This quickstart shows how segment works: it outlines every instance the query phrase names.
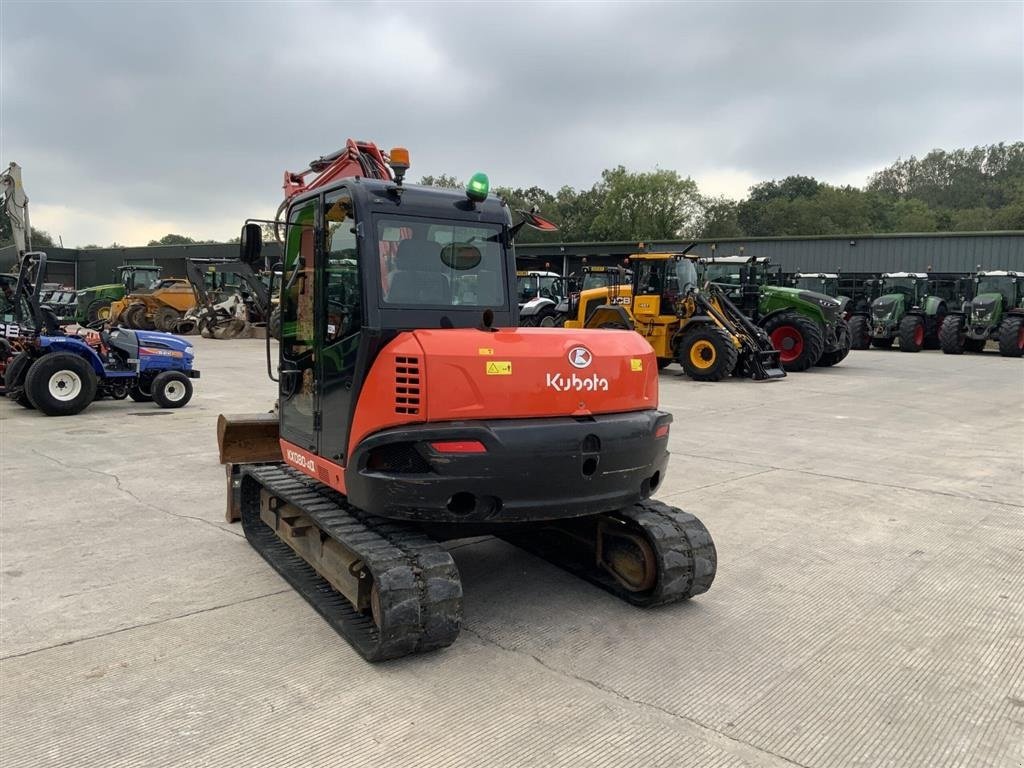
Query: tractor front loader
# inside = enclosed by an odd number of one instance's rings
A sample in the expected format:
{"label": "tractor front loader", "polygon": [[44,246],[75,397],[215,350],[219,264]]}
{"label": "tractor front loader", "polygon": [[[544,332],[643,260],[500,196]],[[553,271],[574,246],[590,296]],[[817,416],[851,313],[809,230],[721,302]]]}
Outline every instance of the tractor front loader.
{"label": "tractor front loader", "polygon": [[[366,660],[378,661],[441,648],[455,641],[462,621],[462,587],[457,566],[442,541],[491,533],[525,548],[638,606],[684,601],[709,589],[718,559],[711,536],[696,517],[650,498],[666,479],[671,415],[658,409],[658,365],[649,345],[635,333],[515,327],[517,314],[514,236],[524,224],[550,231],[552,225],[529,211],[514,225],[508,206],[490,194],[486,175],[474,174],[464,192],[403,184],[410,160],[404,148],[383,153],[372,143],[349,140],[344,149],[312,162],[308,171],[285,174],[285,200],[280,209],[285,257],[270,273],[281,272],[281,335],[275,367],[267,340],[268,372],[278,385],[278,417],[222,417],[218,431],[221,459],[228,466],[229,504],[239,514],[247,540]],[[262,245],[261,224],[250,220],[242,231],[242,262],[258,263]]]}

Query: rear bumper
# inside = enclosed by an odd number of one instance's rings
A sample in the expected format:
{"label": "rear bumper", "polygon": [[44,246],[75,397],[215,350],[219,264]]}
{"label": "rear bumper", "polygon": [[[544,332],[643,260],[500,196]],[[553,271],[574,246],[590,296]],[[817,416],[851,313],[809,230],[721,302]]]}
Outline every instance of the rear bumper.
{"label": "rear bumper", "polygon": [[[667,428],[673,418],[668,413],[653,410],[598,416],[591,419],[559,418],[451,422],[385,430],[362,441],[352,455],[345,475],[347,495],[354,505],[373,514],[391,518],[435,522],[516,522],[557,519],[613,511],[647,497],[663,482],[668,459]],[[446,453],[433,449],[431,442],[480,442],[487,451],[475,453]],[[655,436],[660,427],[665,434]]]}

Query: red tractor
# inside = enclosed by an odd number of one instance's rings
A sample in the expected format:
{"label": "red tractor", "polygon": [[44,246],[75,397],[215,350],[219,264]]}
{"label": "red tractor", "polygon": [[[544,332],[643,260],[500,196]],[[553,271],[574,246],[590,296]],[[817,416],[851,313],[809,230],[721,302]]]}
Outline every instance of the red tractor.
{"label": "red tractor", "polygon": [[[279,393],[277,415],[221,418],[218,430],[222,461],[229,466],[229,516],[240,516],[248,541],[365,659],[376,661],[447,646],[456,639],[462,618],[462,587],[455,563],[441,541],[490,533],[534,552],[637,605],[648,606],[683,600],[708,590],[716,573],[716,552],[710,534],[696,517],[650,498],[665,481],[671,415],[658,409],[658,368],[651,348],[640,335],[624,331],[518,327],[513,239],[522,226],[552,227],[533,212],[514,225],[505,201],[489,194],[487,177],[477,173],[463,191],[402,184],[409,153],[349,140],[345,150],[312,163],[309,172],[285,175],[286,199],[278,215],[283,236],[280,343],[276,368]],[[250,221],[242,232],[243,261],[260,262],[261,226]]]}

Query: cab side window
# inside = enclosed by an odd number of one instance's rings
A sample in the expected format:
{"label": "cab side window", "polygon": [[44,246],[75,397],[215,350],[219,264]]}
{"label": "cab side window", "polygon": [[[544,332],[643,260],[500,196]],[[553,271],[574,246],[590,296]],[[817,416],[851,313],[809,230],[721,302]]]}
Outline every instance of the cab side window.
{"label": "cab side window", "polygon": [[362,323],[362,306],[357,254],[357,238],[351,196],[343,191],[325,198],[324,228],[325,280],[325,345],[359,331]]}

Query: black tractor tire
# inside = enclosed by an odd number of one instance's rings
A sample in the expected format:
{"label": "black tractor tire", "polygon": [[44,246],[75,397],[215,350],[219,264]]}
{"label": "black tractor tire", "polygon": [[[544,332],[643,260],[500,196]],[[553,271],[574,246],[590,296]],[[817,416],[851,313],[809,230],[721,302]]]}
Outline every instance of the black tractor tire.
{"label": "black tractor tire", "polygon": [[[112,301],[108,299],[97,299],[90,303],[86,310],[86,323],[91,324],[105,322],[109,317],[109,312]],[[107,311],[101,315],[103,310]]]}
{"label": "black tractor tire", "polygon": [[967,340],[962,330],[961,317],[953,315],[947,315],[939,331],[939,337],[940,347],[944,354],[959,355],[963,353],[967,347]]}
{"label": "black tractor tire", "polygon": [[536,325],[539,327],[561,327],[564,320],[559,321],[559,314],[551,310],[543,311],[537,315]]}
{"label": "black tractor tire", "polygon": [[139,303],[129,306],[122,314],[122,324],[129,328],[141,330],[155,330],[154,325],[147,313],[147,306],[143,303]]}
{"label": "black tractor tire", "polygon": [[728,377],[736,367],[738,359],[738,352],[729,334],[720,328],[708,326],[704,326],[693,330],[686,332],[676,347],[677,360],[690,378],[696,381],[709,382],[720,381]]}
{"label": "black tractor tire", "polygon": [[851,341],[851,349],[856,350],[869,349],[871,338],[870,330],[871,331],[869,318],[862,315],[854,315],[850,319],[848,323]]}
{"label": "black tractor tire", "polygon": [[281,312],[279,307],[273,309],[269,317],[267,327],[267,333],[274,339],[280,340],[281,336]]}
{"label": "black tractor tire", "polygon": [[847,357],[851,350],[851,337],[848,325],[845,320],[839,319],[837,327],[837,345],[835,349],[823,352],[816,364],[818,367],[830,367],[837,364]]}
{"label": "black tractor tire", "polygon": [[1000,354],[1005,357],[1021,357],[1024,353],[1024,318],[1017,316],[1010,316],[1003,319],[999,329],[999,337],[998,341]]}
{"label": "black tractor tire", "polygon": [[25,379],[34,360],[28,353],[23,351],[17,354],[6,367],[4,373],[4,385],[7,396],[21,406],[28,409],[35,409],[29,399],[24,386]]}
{"label": "black tractor tire", "polygon": [[926,332],[926,319],[919,315],[907,315],[901,320],[898,333],[900,351],[907,352],[917,352],[924,348]]}
{"label": "black tractor tire", "polygon": [[895,337],[871,337],[871,346],[880,349],[891,349],[895,340]]}
{"label": "black tractor tire", "polygon": [[173,330],[182,318],[182,314],[172,307],[168,306],[161,306],[154,312],[153,321],[156,330],[167,332],[173,332]]}
{"label": "black tractor tire", "polygon": [[979,353],[983,352],[986,344],[986,339],[978,339],[968,338],[964,340],[965,351],[975,353]]}
{"label": "black tractor tire", "polygon": [[33,363],[25,380],[25,390],[36,409],[48,416],[66,416],[78,414],[94,401],[98,384],[97,377],[91,366],[84,358],[72,353],[62,352],[44,354]]}
{"label": "black tractor tire", "polygon": [[152,383],[151,392],[152,400],[162,408],[180,408],[189,402],[193,393],[192,383],[186,375],[178,371],[164,371],[156,376]]}
{"label": "black tractor tire", "polygon": [[935,316],[930,319],[925,318],[925,328],[924,349],[929,350],[937,350],[941,348],[941,343],[940,336],[942,324],[948,315],[948,309],[945,304],[941,304],[938,309]]}
{"label": "black tractor tire", "polygon": [[812,320],[795,312],[785,312],[768,318],[762,326],[771,340],[773,347],[780,352],[780,363],[786,372],[797,372],[809,370],[818,362],[824,349],[824,339],[822,329]]}
{"label": "black tractor tire", "polygon": [[537,327],[538,323],[538,319],[536,315],[522,316],[520,316],[519,325],[521,327]]}

